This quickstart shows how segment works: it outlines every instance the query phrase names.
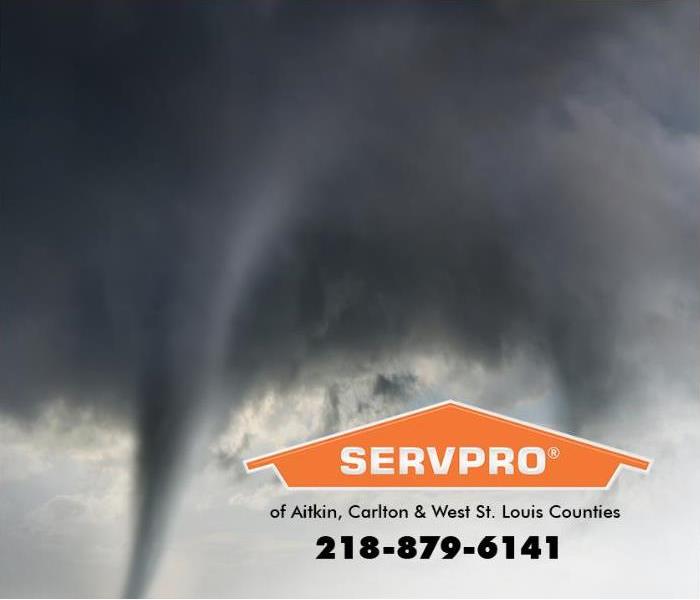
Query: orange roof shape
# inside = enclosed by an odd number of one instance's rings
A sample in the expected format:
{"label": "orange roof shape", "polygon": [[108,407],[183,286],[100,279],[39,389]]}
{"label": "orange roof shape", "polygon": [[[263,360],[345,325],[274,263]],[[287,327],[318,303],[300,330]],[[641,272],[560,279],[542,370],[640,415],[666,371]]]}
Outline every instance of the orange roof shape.
{"label": "orange roof shape", "polygon": [[606,489],[623,466],[647,472],[652,464],[650,460],[606,446],[454,401],[447,401],[325,437],[243,462],[248,472],[267,467],[273,467],[285,485],[291,488],[467,488]]}

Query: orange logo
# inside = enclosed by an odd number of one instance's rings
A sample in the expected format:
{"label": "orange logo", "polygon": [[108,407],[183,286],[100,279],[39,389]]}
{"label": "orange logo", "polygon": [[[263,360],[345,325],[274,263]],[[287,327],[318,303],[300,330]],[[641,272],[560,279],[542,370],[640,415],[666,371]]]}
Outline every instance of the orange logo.
{"label": "orange logo", "polygon": [[248,472],[272,466],[286,486],[293,488],[607,488],[623,466],[643,471],[650,469],[650,460],[608,447],[453,401],[448,401],[316,440],[244,462]]}

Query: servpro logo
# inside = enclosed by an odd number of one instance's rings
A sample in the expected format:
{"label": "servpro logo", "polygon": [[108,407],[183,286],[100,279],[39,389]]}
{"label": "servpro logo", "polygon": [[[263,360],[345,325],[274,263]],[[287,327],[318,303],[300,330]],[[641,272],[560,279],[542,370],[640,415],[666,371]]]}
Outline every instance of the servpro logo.
{"label": "servpro logo", "polygon": [[293,488],[583,488],[603,489],[609,487],[622,466],[647,472],[652,461],[622,451],[460,403],[448,401],[326,437],[244,462],[247,472],[272,466],[286,486]]}
{"label": "servpro logo", "polygon": [[537,475],[545,470],[546,457],[543,449],[538,447],[528,447],[520,448],[517,453],[517,460],[514,465],[515,450],[507,447],[493,447],[486,449],[475,447],[445,447],[442,455],[434,445],[424,449],[419,447],[372,447],[368,449],[361,447],[344,447],[341,451],[341,472],[347,475],[363,475],[368,469],[372,475],[407,475],[411,473],[423,476],[427,471],[435,475],[448,475],[457,454],[458,474],[466,476],[471,471],[487,466],[490,475],[497,475],[500,470],[511,475],[517,472],[527,475]]}

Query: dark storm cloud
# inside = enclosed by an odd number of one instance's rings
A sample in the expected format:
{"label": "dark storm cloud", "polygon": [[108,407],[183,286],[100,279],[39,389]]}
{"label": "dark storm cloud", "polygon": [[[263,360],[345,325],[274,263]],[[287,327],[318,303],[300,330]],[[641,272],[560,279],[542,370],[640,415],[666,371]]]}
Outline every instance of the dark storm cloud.
{"label": "dark storm cloud", "polygon": [[341,420],[340,411],[340,399],[338,387],[337,385],[331,385],[327,391],[327,397],[326,410],[321,428],[322,432],[325,434],[330,434],[337,431]]}
{"label": "dark storm cloud", "polygon": [[[4,3],[2,40],[3,190],[1,253],[0,405],[3,411],[28,419],[54,396],[96,405],[134,425],[139,438],[140,533],[128,594],[141,593],[157,555],[160,502],[170,495],[188,431],[221,368],[233,386],[235,401],[256,384],[290,386],[312,370],[359,372],[407,349],[447,351],[477,363],[498,366],[514,348],[525,348],[543,358],[558,375],[573,428],[615,400],[615,341],[618,317],[639,308],[629,291],[642,282],[664,280],[697,299],[693,273],[698,260],[695,164],[698,126],[696,3],[501,3],[369,5],[350,3],[257,4],[36,4]],[[376,379],[382,396],[407,382]],[[337,421],[338,405],[330,386],[328,426]]]}
{"label": "dark storm cloud", "polygon": [[[240,313],[249,340],[238,361],[256,367],[258,347],[291,368],[304,349],[380,348],[416,327],[485,358],[497,358],[510,331],[532,327],[534,341],[547,347],[574,327],[605,338],[619,278],[647,260],[681,278],[695,258],[693,178],[656,149],[633,146],[656,142],[655,131],[697,133],[694,37],[685,24],[695,12],[692,3],[627,10],[615,5],[534,8],[516,3],[435,8],[417,3],[400,9],[272,5],[262,12],[247,4],[204,8],[181,3],[171,8],[70,5],[34,10],[30,4],[8,4],[4,11],[3,114],[5,124],[3,230],[3,407],[22,412],[57,393],[107,403],[132,392],[144,355],[190,352],[177,361],[197,358],[189,343],[198,335],[225,259],[226,237],[245,199],[239,185],[253,170],[273,180],[278,173],[264,169],[270,142],[283,129],[284,152],[292,155],[320,130],[334,128],[345,156],[309,182],[295,209],[301,217],[271,244],[272,262],[259,276],[250,314]],[[576,113],[576,101],[609,117],[610,130],[585,134],[596,111]],[[641,189],[645,164],[656,170],[655,197]],[[576,344],[594,357],[584,334]],[[311,153],[332,152],[319,145]],[[651,62],[653,79],[643,72]]]}
{"label": "dark storm cloud", "polygon": [[392,397],[405,395],[407,391],[414,387],[416,383],[416,376],[411,374],[402,374],[388,375],[379,374],[376,378],[373,389],[373,395],[378,396],[388,396]]}

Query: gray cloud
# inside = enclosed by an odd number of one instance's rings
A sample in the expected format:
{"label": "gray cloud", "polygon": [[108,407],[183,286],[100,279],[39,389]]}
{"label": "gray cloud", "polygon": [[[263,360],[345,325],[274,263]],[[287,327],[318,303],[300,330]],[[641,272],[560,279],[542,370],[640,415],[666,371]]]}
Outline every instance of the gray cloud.
{"label": "gray cloud", "polygon": [[157,560],[165,501],[172,496],[193,427],[211,395],[239,401],[262,385],[283,387],[318,378],[328,386],[327,430],[338,425],[340,405],[333,381],[355,374],[376,377],[375,394],[358,402],[381,402],[411,391],[411,375],[386,374],[373,367],[411,349],[449,353],[493,369],[524,348],[556,373],[569,429],[574,431],[615,404],[627,382],[618,326],[648,312],[639,289],[664,285],[681,321],[696,319],[698,113],[696,3],[525,5],[515,2],[436,6],[427,3],[361,8],[353,4],[271,4],[263,11],[246,2],[217,7],[184,4],[175,8],[57,5],[40,13],[25,3],[10,3],[3,16],[4,198],[0,260],[2,339],[0,346],[0,409],[18,418],[33,419],[51,398],[89,405],[132,426],[139,437],[137,542],[128,594],[141,594]]}
{"label": "gray cloud", "polygon": [[373,396],[403,397],[412,390],[417,385],[417,377],[409,372],[408,374],[377,375],[374,385],[373,392]]}

